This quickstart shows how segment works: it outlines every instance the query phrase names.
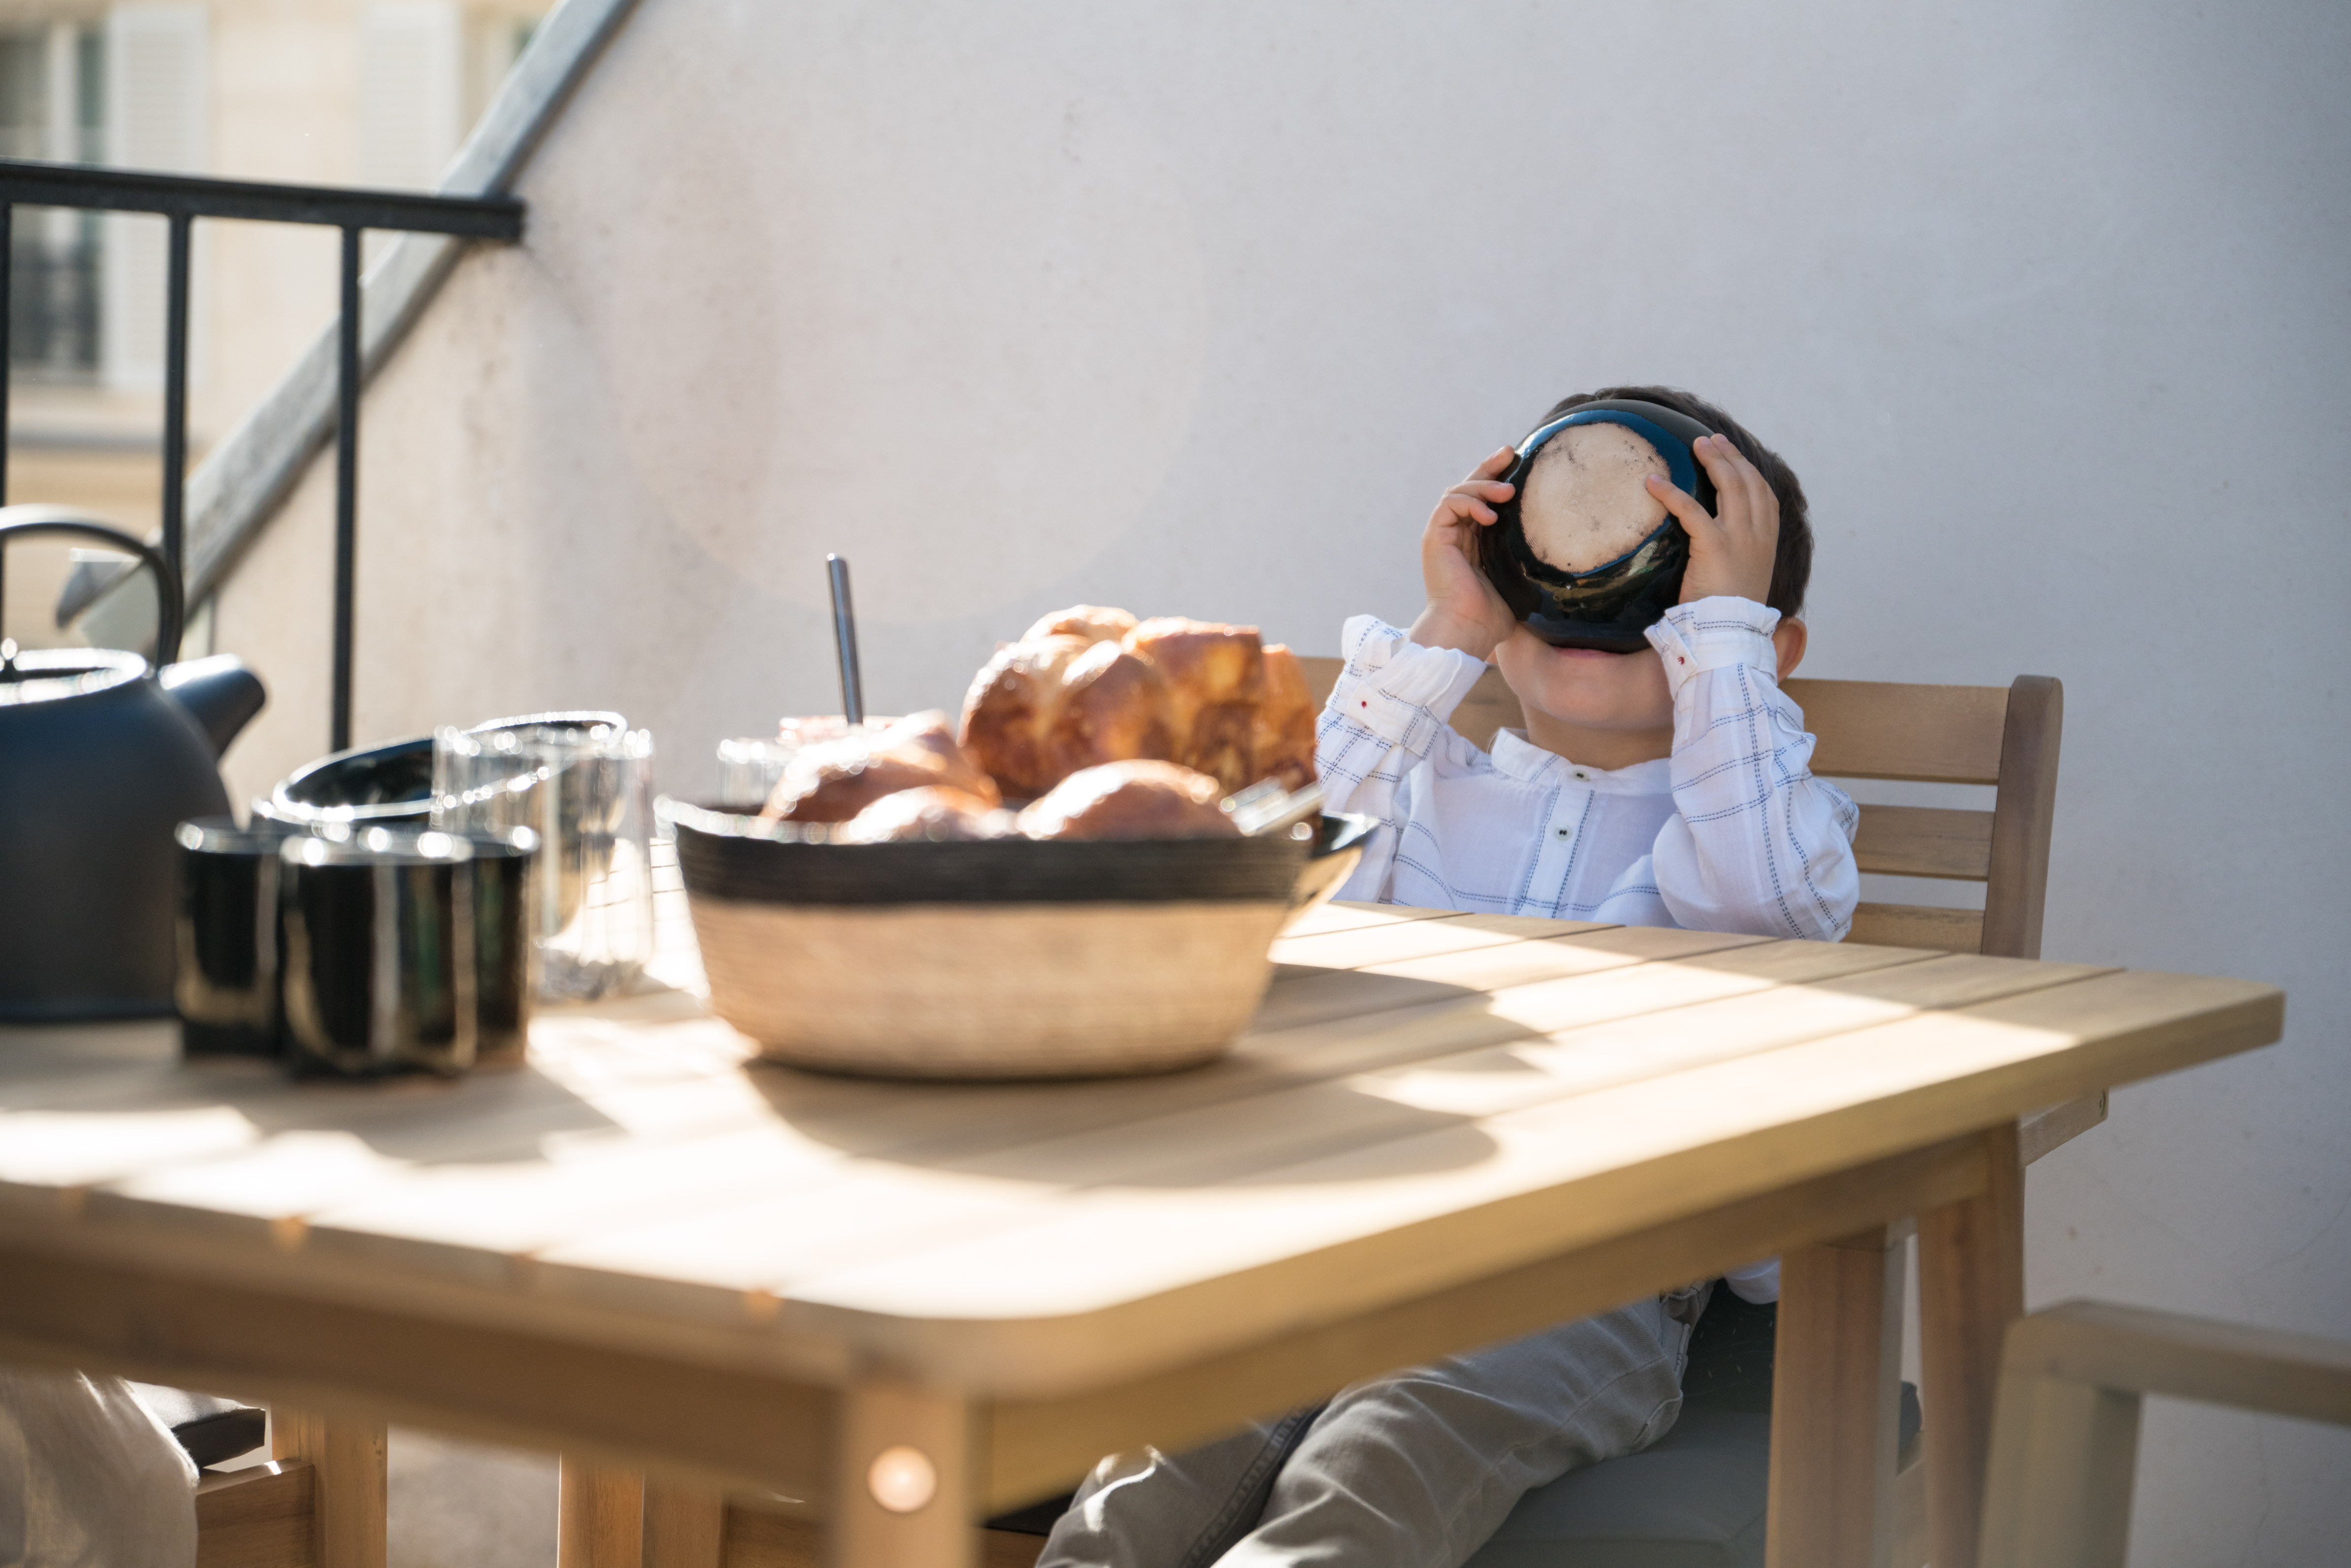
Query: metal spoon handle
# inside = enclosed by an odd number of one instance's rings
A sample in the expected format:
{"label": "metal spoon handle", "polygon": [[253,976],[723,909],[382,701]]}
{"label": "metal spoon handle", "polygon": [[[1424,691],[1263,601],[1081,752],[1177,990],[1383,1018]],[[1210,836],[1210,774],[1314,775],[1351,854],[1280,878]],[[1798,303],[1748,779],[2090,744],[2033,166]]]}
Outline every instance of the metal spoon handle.
{"label": "metal spoon handle", "polygon": [[852,725],[861,724],[864,716],[854,616],[851,595],[848,563],[839,554],[828,554],[827,559],[845,721]]}

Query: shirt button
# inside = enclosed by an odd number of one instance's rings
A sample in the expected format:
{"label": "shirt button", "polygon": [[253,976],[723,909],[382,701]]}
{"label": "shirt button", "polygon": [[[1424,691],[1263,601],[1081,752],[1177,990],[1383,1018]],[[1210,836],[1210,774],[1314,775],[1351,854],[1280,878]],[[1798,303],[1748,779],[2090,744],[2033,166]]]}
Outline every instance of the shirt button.
{"label": "shirt button", "polygon": [[1573,776],[1579,780],[1588,780],[1589,775],[1584,769],[1575,769]]}
{"label": "shirt button", "polygon": [[1562,827],[1555,830],[1556,836],[1564,840],[1570,836],[1570,830]]}

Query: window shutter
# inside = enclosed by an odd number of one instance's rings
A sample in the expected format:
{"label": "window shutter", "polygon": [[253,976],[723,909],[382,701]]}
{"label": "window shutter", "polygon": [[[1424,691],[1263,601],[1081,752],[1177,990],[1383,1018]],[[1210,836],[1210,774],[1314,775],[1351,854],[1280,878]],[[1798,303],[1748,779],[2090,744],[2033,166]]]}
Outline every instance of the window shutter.
{"label": "window shutter", "polygon": [[390,0],[365,6],[360,26],[359,183],[376,187],[434,189],[457,150],[463,132],[465,19],[455,0]]}
{"label": "window shutter", "polygon": [[[115,5],[107,16],[106,162],[116,166],[173,172],[204,172],[208,165],[209,87],[206,51],[207,15],[202,4],[142,3]],[[106,218],[101,310],[102,361],[110,383],[152,388],[161,384],[164,356],[168,238],[164,219],[111,213]]]}

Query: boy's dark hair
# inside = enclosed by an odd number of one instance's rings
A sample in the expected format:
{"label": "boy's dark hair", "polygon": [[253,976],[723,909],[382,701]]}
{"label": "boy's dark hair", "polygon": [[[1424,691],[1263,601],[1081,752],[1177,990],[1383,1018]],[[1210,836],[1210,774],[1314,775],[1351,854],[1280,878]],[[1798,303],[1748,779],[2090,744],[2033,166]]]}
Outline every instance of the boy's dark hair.
{"label": "boy's dark hair", "polygon": [[1780,510],[1777,550],[1767,603],[1783,616],[1800,615],[1811,571],[1813,544],[1805,497],[1798,478],[1786,462],[1721,410],[1685,391],[1657,386],[1611,387],[1564,398],[1537,423],[1536,429],[1583,404],[1601,400],[1629,399],[1649,402],[1677,412],[1726,436],[1758,468],[1776,496]]}

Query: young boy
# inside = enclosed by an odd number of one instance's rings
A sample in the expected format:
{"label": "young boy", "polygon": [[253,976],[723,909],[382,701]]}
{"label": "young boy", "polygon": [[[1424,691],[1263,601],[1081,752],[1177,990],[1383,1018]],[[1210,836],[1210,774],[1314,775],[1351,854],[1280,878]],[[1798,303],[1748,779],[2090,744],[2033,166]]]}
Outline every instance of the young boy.
{"label": "young boy", "polygon": [[[1346,665],[1320,722],[1317,765],[1331,810],[1371,814],[1384,822],[1341,896],[1437,907],[1834,940],[1845,934],[1858,894],[1853,802],[1808,771],[1813,741],[1779,683],[1802,659],[1811,541],[1802,488],[1785,464],[1717,408],[1667,388],[1620,388],[1563,400],[1542,423],[1601,399],[1635,399],[1681,413],[1713,432],[1691,451],[1717,492],[1712,514],[1647,463],[1574,473],[1575,455],[1556,437],[1530,464],[1520,513],[1529,535],[1576,527],[1579,509],[1614,508],[1609,526],[1638,529],[1642,494],[1682,523],[1690,545],[1678,602],[1646,632],[1651,649],[1625,653],[1552,646],[1524,626],[1479,566],[1479,531],[1495,526],[1514,449],[1500,449],[1439,500],[1420,541],[1427,603],[1407,632],[1361,615],[1343,633]],[[1176,1457],[1148,1449],[1103,1460],[1054,1528],[1039,1568],[1247,1568],[1275,1563],[1456,1568],[1491,1533],[1523,1493],[1574,1468],[1644,1448],[1674,1424],[1687,1337],[1707,1294],[1702,1286],[1343,1390],[1329,1403]],[[1447,723],[1489,659],[1524,706],[1525,731],[1504,730],[1481,752]],[[1729,1287],[1750,1301],[1777,1299],[1775,1260],[1732,1271]]]}

